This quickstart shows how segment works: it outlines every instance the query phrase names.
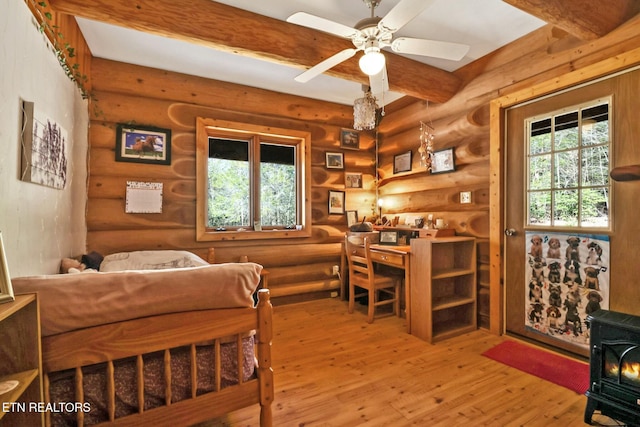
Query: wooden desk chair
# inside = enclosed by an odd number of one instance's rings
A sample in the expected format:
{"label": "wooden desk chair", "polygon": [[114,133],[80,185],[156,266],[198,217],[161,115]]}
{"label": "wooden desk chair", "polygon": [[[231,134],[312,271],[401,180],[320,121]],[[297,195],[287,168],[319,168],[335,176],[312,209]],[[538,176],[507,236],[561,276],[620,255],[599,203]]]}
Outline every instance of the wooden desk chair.
{"label": "wooden desk chair", "polygon": [[[397,275],[387,275],[375,272],[371,258],[370,251],[370,244],[368,239],[364,237],[364,247],[352,243],[348,240],[348,236],[345,236],[345,249],[349,272],[349,295],[348,312],[353,313],[356,298],[366,295],[368,296],[368,323],[373,323],[375,308],[382,305],[393,304],[393,312],[400,317],[400,299],[401,277]],[[382,300],[379,299],[380,293],[391,296],[391,298]],[[365,291],[356,294],[355,289],[357,286]]]}

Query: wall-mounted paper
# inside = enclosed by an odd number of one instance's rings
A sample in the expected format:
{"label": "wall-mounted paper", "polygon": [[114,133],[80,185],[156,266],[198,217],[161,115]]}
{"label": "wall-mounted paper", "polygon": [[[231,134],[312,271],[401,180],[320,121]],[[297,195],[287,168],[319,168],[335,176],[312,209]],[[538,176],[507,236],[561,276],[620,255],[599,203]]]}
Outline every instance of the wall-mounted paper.
{"label": "wall-mounted paper", "polygon": [[127,181],[126,198],[126,204],[125,213],[162,213],[162,198],[163,184],[159,183],[145,182]]}

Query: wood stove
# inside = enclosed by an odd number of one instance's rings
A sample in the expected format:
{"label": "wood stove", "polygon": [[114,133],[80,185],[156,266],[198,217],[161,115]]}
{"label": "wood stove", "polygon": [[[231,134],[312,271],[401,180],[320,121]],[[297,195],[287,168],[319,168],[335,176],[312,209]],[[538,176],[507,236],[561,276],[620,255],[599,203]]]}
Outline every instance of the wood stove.
{"label": "wood stove", "polygon": [[586,394],[588,398],[584,419],[586,423],[591,424],[592,416],[595,410],[599,410],[602,414],[632,426],[640,426],[640,317],[606,310],[600,310],[588,315],[587,320],[590,330],[590,386]]}

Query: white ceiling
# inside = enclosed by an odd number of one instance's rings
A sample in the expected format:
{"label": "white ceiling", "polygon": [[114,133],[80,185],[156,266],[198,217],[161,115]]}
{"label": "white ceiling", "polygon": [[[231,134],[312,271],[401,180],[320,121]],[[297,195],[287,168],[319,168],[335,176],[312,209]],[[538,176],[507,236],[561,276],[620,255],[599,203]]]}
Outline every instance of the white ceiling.
{"label": "white ceiling", "polygon": [[[317,77],[306,83],[297,83],[293,78],[304,70],[229,53],[214,50],[210,48],[85,19],[76,18],[94,57],[129,63],[229,82],[349,105],[363,94],[360,84],[324,75]],[[425,11],[395,33],[394,38],[400,36],[431,39],[466,44],[470,46],[469,52],[462,61],[457,62],[421,56],[410,56],[410,58],[447,71],[453,71],[505,45],[542,26],[546,23],[499,0],[424,0],[432,3]],[[299,11],[306,12],[353,27],[359,20],[369,17],[371,12],[362,0],[224,0],[217,2],[285,21],[289,15]],[[401,0],[382,0],[376,11],[376,16],[383,16]],[[403,96],[398,93],[387,93],[381,101],[387,104]]]}

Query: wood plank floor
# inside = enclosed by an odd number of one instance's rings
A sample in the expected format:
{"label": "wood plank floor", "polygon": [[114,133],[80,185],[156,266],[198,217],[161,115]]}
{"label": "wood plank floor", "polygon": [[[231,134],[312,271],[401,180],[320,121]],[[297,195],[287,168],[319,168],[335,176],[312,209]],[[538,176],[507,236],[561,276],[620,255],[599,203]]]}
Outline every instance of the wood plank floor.
{"label": "wood plank floor", "polygon": [[[275,378],[275,400],[273,406],[273,426],[552,426],[584,426],[583,417],[587,397],[483,357],[481,353],[508,338],[495,336],[481,330],[432,345],[406,333],[404,319],[393,317],[377,318],[373,324],[366,324],[365,308],[360,305],[354,314],[348,314],[346,303],[335,298],[274,307],[273,367]],[[259,410],[257,405],[199,425],[202,427],[259,426]],[[594,415],[598,425],[620,425],[605,417]]]}

